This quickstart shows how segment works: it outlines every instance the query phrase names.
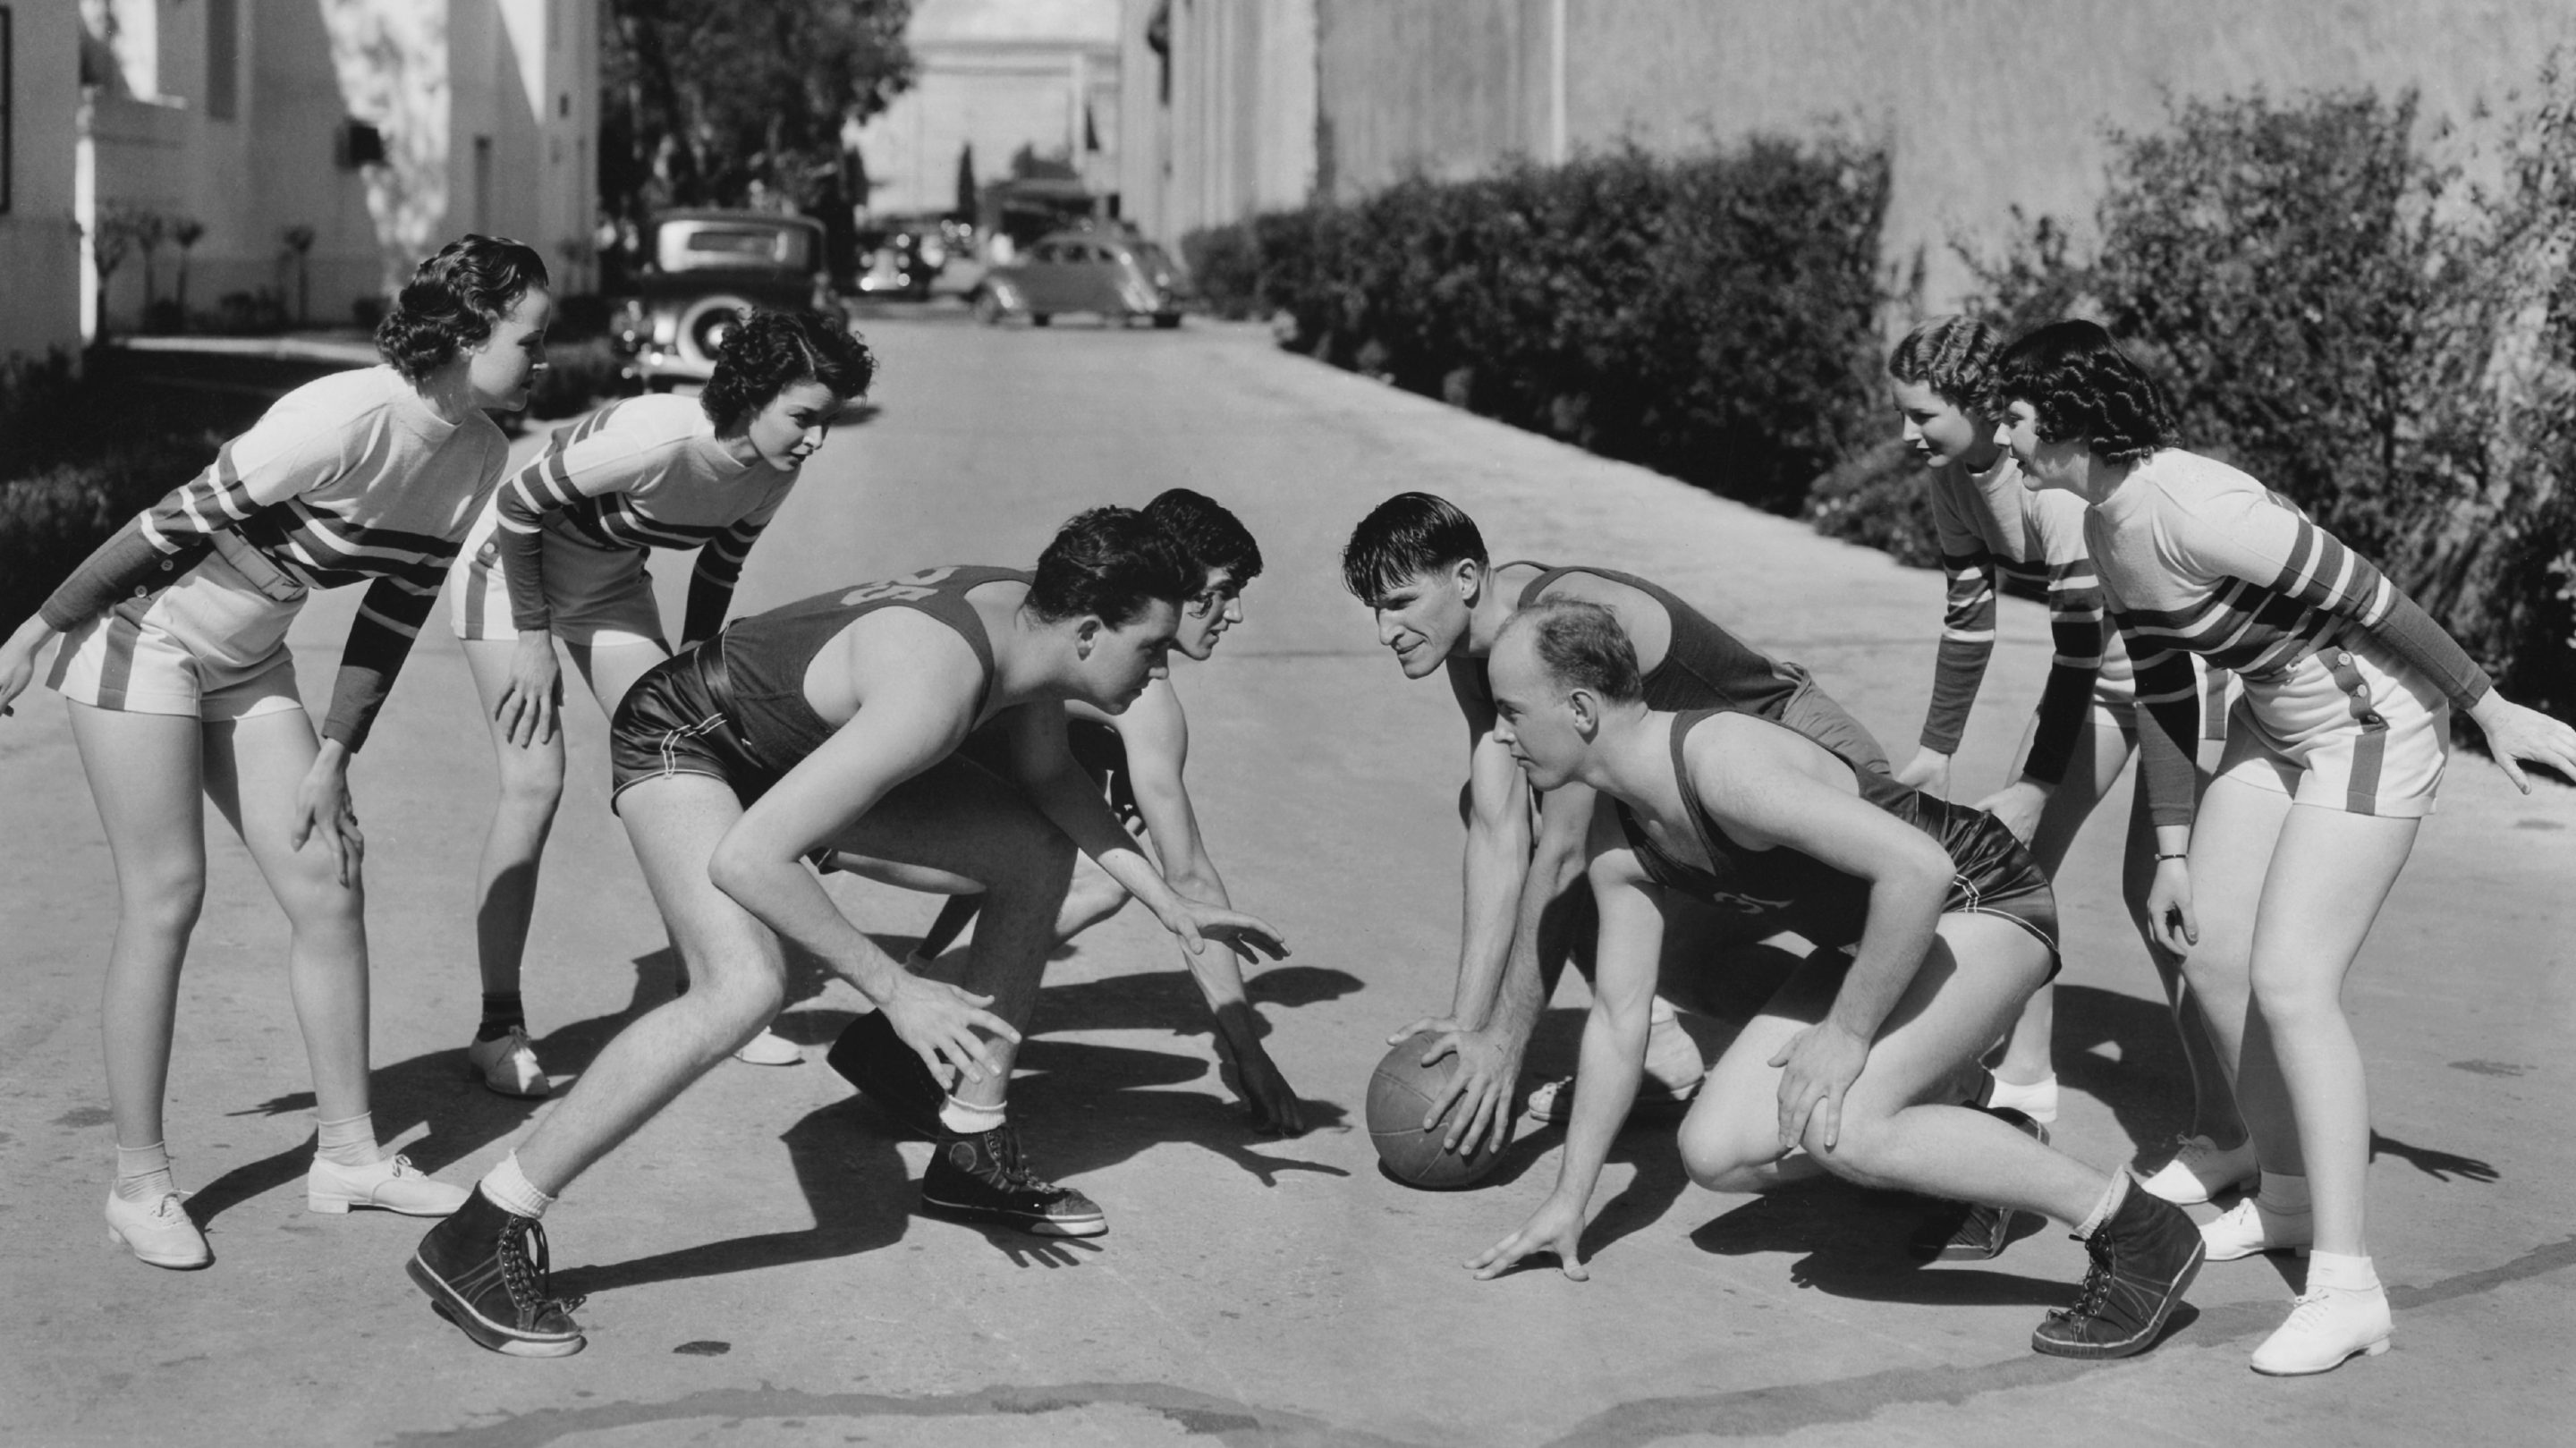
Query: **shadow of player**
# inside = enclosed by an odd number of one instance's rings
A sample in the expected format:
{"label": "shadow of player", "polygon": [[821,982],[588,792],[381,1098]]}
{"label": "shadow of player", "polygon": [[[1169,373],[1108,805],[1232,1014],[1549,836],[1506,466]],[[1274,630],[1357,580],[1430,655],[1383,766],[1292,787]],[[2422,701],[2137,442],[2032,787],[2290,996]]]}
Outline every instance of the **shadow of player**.
{"label": "shadow of player", "polygon": [[[2072,1300],[2073,1284],[2009,1274],[1984,1265],[1925,1264],[1908,1255],[1908,1244],[1927,1204],[1907,1194],[1871,1190],[1828,1178],[1765,1193],[1701,1225],[1689,1235],[1694,1245],[1716,1256],[1804,1253],[1788,1268],[1792,1283],[1849,1299],[1924,1305],[2020,1305],[2060,1308]],[[2037,1232],[2043,1224],[2032,1218],[2019,1225],[2015,1239]]]}

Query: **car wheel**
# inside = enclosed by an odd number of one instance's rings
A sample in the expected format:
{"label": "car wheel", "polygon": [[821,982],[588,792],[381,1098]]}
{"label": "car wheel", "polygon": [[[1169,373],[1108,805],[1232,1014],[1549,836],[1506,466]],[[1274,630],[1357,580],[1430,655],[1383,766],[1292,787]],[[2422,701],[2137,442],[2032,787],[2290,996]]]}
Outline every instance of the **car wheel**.
{"label": "car wheel", "polygon": [[975,295],[973,303],[973,315],[978,322],[987,326],[997,325],[1004,319],[1004,309],[993,292],[989,290],[979,290]]}
{"label": "car wheel", "polygon": [[1167,330],[1180,328],[1182,316],[1177,313],[1157,313],[1152,318],[1153,325],[1156,329]]}
{"label": "car wheel", "polygon": [[1051,324],[1052,318],[1050,314],[1032,312],[1029,319],[1032,326],[1039,327],[1046,327]]}
{"label": "car wheel", "polygon": [[715,294],[697,300],[682,314],[676,330],[679,352],[692,363],[712,368],[731,332],[753,309],[753,304],[745,298],[728,294]]}

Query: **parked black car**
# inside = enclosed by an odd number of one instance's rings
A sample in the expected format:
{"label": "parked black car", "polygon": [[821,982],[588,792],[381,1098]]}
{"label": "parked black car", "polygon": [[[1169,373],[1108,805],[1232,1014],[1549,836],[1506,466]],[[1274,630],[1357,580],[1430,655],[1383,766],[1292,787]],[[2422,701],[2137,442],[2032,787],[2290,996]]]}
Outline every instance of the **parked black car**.
{"label": "parked black car", "polygon": [[650,227],[637,295],[624,300],[612,335],[627,360],[625,373],[651,390],[666,390],[678,382],[704,382],[712,373],[717,353],[730,329],[753,307],[841,314],[825,262],[822,225],[806,218],[759,212],[688,210],[657,214]]}

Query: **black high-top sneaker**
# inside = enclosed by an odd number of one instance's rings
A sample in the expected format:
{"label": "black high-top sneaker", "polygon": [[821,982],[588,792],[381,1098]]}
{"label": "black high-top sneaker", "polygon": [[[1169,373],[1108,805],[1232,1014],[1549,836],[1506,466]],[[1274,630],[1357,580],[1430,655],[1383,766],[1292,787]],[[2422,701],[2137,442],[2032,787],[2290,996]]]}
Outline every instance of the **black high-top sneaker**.
{"label": "black high-top sneaker", "polygon": [[1078,1191],[1042,1180],[1027,1169],[1015,1129],[1008,1124],[972,1135],[949,1134],[941,1140],[921,1183],[923,1210],[954,1219],[1003,1223],[1038,1236],[1092,1237],[1106,1232],[1105,1217],[1098,1205]]}
{"label": "black high-top sneaker", "polygon": [[406,1269],[412,1281],[432,1299],[434,1309],[485,1349],[516,1356],[561,1357],[580,1352],[587,1343],[570,1313],[583,1299],[551,1296],[549,1253],[540,1222],[508,1212],[477,1188],[465,1204],[426,1235]]}
{"label": "black high-top sneaker", "polygon": [[906,1129],[944,1144],[956,1135],[938,1121],[948,1095],[915,1051],[901,1040],[880,1009],[859,1015],[845,1028],[825,1057],[827,1064]]}
{"label": "black high-top sneaker", "polygon": [[2085,1242],[2092,1266],[2072,1307],[2051,1312],[2033,1334],[2033,1349],[2041,1354],[2077,1358],[2112,1358],[2133,1355],[2150,1347],[2202,1264],[2204,1251],[2198,1226],[2178,1207],[2149,1194],[2132,1178],[2115,1213]]}
{"label": "black high-top sneaker", "polygon": [[[1920,1223],[1908,1249],[1918,1261],[1955,1260],[1991,1260],[2005,1250],[2015,1229],[2030,1215],[2007,1208],[1945,1201],[1937,1203]],[[2043,1145],[2050,1141],[2046,1128],[2027,1114],[2011,1108],[1973,1107],[2006,1122]]]}

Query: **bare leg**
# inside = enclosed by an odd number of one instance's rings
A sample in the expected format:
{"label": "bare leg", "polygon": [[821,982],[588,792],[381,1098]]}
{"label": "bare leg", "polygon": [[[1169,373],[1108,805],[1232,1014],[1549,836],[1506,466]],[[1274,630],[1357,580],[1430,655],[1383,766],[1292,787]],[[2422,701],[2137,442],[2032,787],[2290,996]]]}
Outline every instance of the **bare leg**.
{"label": "bare leg", "polygon": [[521,745],[512,741],[492,717],[509,683],[511,661],[518,646],[514,640],[466,640],[462,646],[492,738],[499,788],[476,872],[476,942],[483,991],[516,993],[520,988],[523,957],[535,901],[540,860],[560,798],[565,770],[565,749],[560,729],[548,740]]}
{"label": "bare leg", "polygon": [[619,799],[620,812],[666,926],[692,980],[692,989],[634,1021],[605,1047],[567,1097],[516,1152],[527,1181],[554,1196],[771,1019],[784,999],[784,957],[775,935],[709,881],[706,868],[715,846],[743,813],[730,785],[701,775],[676,775],[637,783]]}
{"label": "bare leg", "polygon": [[195,718],[105,711],[76,702],[68,705],[73,734],[114,859],[118,889],[118,920],[102,990],[102,1036],[111,1110],[119,1146],[141,1148],[161,1142],[178,984],[189,936],[202,905],[205,865],[200,787],[203,726]]}
{"label": "bare leg", "polygon": [[1761,1190],[1822,1169],[1868,1186],[1906,1188],[1936,1196],[2040,1212],[2071,1224],[2084,1222],[2104,1195],[2110,1178],[2042,1145],[1988,1114],[1939,1102],[1938,1097],[1962,1061],[1973,1059],[2007,1024],[2049,965],[2045,947],[2017,925],[1990,916],[1944,916],[1939,938],[1873,1045],[1866,1065],[1845,1099],[1839,1141],[1826,1151],[1816,1124],[1805,1139],[1808,1168],[1788,1171],[1777,1137],[1778,1068],[1768,1065],[1770,1056],[1829,1007],[1839,966],[1811,965],[1731,1045],[1681,1130],[1684,1161],[1696,1180],[1718,1190]]}
{"label": "bare leg", "polygon": [[2182,959],[2155,942],[2149,930],[2145,904],[2155,873],[2157,844],[2142,770],[2135,781],[2122,869],[2123,899],[2163,987],[2191,1080],[2192,1114],[2188,1135],[2206,1137],[2216,1148],[2233,1149],[2247,1140],[2247,1127],[2238,1109],[2227,1061],[2205,1013],[2196,1006]]}
{"label": "bare leg", "polygon": [[2252,1004],[2251,962],[2265,879],[2291,808],[2288,796],[2223,778],[2210,783],[2195,818],[2188,863],[2199,935],[2183,966],[2192,998],[2197,1002],[2230,1075],[2236,1101],[2255,1145],[2258,1161],[2269,1171],[2297,1176],[2306,1174],[2287,1093],[2268,1048],[2250,1050],[2249,1033]]}

